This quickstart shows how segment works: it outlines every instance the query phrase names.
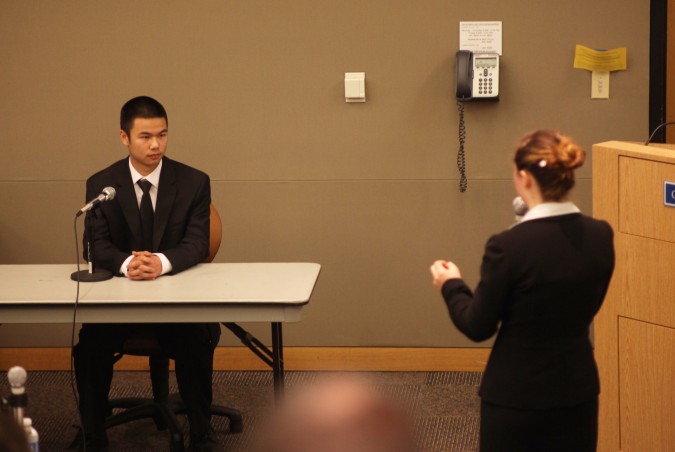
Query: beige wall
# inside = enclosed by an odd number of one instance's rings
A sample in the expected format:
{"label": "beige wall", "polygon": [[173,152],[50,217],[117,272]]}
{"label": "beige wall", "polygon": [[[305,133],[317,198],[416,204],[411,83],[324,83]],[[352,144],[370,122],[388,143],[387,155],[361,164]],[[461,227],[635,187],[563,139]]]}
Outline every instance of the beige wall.
{"label": "beige wall", "polygon": [[[212,175],[213,199],[224,221],[224,242],[216,261],[314,261],[324,265],[320,280],[303,322],[285,327],[287,346],[470,346],[451,325],[439,296],[431,287],[427,266],[436,258],[447,257],[459,262],[469,283],[476,284],[483,245],[490,234],[508,226],[512,219],[511,154],[518,135],[535,128],[554,126],[572,135],[590,152],[591,144],[611,139],[645,140],[648,124],[649,0],[547,2],[503,0],[477,2],[440,0],[244,1],[43,1],[5,0],[0,25],[0,264],[74,262],[73,215],[84,201],[84,180],[92,173],[126,154],[117,137],[119,107],[129,98],[143,93],[158,98],[168,108],[171,130],[169,154]],[[458,114],[454,99],[454,54],[458,47],[458,22],[462,20],[503,20],[503,48],[500,103],[466,105],[468,192],[459,194],[456,164]],[[611,101],[590,100],[590,72],[571,68],[575,43],[598,48],[628,47],[628,70],[611,75]],[[68,326],[5,326],[0,329],[0,345],[68,344],[71,336]],[[343,96],[343,72],[366,71],[367,104],[345,104]],[[584,211],[591,212],[590,162],[581,172],[575,197]]]}

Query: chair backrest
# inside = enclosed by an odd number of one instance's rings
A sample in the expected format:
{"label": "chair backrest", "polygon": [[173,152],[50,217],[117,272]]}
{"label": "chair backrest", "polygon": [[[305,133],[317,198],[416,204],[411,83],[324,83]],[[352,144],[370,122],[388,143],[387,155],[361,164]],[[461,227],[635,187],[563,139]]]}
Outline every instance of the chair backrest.
{"label": "chair backrest", "polygon": [[213,203],[210,206],[210,226],[209,249],[209,256],[203,261],[207,263],[212,262],[218,252],[221,244],[222,238],[222,224],[221,219],[218,212]]}

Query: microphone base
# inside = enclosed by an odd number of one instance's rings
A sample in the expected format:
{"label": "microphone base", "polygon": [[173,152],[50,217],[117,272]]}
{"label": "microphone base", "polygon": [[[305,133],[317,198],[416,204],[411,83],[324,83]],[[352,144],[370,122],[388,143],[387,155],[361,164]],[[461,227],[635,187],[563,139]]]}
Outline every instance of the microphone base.
{"label": "microphone base", "polygon": [[102,269],[96,269],[92,274],[87,270],[82,270],[78,272],[74,272],[71,274],[71,278],[73,281],[88,282],[98,282],[107,280],[112,279],[113,275],[110,271]]}

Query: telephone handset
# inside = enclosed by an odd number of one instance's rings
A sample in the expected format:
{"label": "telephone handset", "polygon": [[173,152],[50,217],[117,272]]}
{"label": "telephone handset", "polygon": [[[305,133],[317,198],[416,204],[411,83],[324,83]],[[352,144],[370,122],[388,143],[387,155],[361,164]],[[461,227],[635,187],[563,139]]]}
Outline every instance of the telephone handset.
{"label": "telephone handset", "polygon": [[465,50],[459,50],[456,55],[456,99],[461,102],[475,100],[499,100],[499,55],[496,53],[475,53]]}

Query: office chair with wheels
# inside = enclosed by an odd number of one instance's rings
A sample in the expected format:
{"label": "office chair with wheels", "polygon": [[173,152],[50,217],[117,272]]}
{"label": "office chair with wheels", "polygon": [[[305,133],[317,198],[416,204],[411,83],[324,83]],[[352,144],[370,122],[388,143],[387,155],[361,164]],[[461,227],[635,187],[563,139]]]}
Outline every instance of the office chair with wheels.
{"label": "office chair with wheels", "polygon": [[[178,394],[169,396],[169,358],[163,350],[157,338],[151,334],[137,333],[128,338],[124,343],[122,352],[115,357],[116,362],[124,355],[149,356],[150,375],[152,384],[153,398],[125,398],[111,399],[109,403],[110,409],[123,409],[111,415],[106,419],[105,429],[139,419],[152,418],[159,430],[168,429],[170,434],[170,451],[182,451],[184,447],[183,434],[181,426],[176,415],[186,414],[186,409]],[[222,223],[215,206],[211,203],[210,210],[210,224],[209,255],[204,262],[212,262],[219,249],[222,238]],[[217,405],[212,405],[211,414],[215,416],[223,416],[228,418],[230,432],[237,433],[243,431],[243,421],[240,411]]]}

